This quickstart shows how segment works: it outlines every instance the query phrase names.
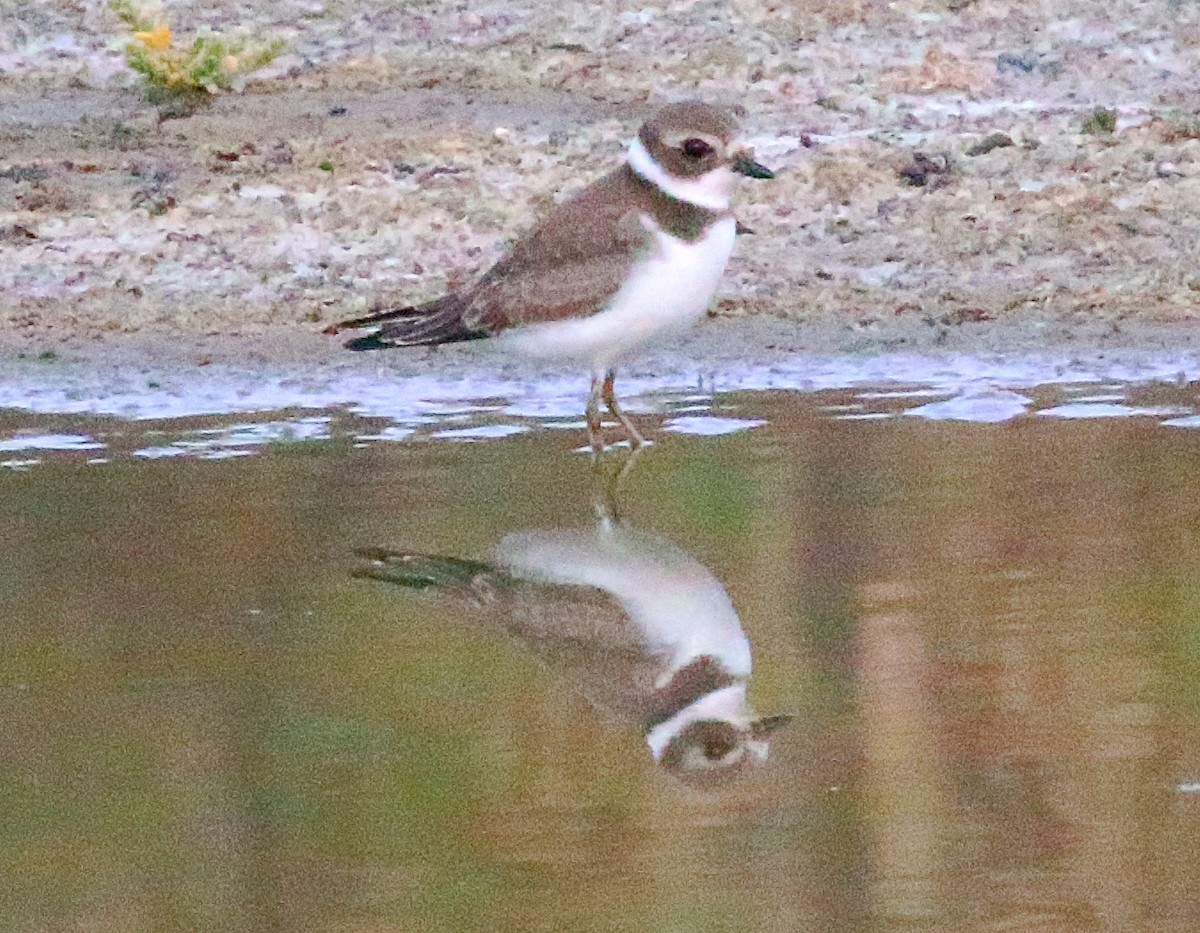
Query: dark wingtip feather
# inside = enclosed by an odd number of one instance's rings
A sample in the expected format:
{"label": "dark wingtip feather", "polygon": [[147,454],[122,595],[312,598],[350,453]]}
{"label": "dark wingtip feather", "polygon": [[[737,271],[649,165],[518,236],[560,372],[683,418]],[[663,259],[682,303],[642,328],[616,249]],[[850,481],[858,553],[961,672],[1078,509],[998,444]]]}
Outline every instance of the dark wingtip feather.
{"label": "dark wingtip feather", "polygon": [[372,579],[418,589],[430,587],[468,587],[482,574],[490,572],[492,568],[483,562],[447,557],[392,551],[380,548],[359,548],[354,553],[366,563],[351,569],[351,576],[362,579]]}
{"label": "dark wingtip feather", "polygon": [[386,349],[392,348],[397,345],[393,342],[381,340],[378,334],[371,334],[345,341],[344,348],[354,351],[364,351]]}
{"label": "dark wingtip feather", "polygon": [[387,322],[415,316],[419,317],[428,312],[421,307],[405,306],[391,310],[379,311],[373,311],[365,315],[340,321],[325,329],[325,333],[337,333],[342,330],[377,325]]}

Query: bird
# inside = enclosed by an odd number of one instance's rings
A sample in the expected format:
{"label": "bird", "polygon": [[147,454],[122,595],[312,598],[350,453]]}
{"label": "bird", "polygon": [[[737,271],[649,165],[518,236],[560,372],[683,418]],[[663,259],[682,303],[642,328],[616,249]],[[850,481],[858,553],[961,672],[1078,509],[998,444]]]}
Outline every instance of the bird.
{"label": "bird", "polygon": [[621,425],[633,450],[646,440],[616,400],[614,385],[616,366],[645,345],[692,324],[705,313],[714,296],[740,229],[729,205],[738,175],[765,180],[775,177],[740,141],[732,112],[695,99],[664,106],[640,127],[620,165],[559,204],[471,286],[422,304],[378,312],[333,324],[325,333],[370,328],[371,332],[345,342],[348,349],[359,351],[447,343],[489,338],[533,358],[579,361],[591,369],[591,390],[585,412],[593,453],[602,453],[601,402]]}
{"label": "bird", "polygon": [[381,548],[359,548],[356,576],[435,593],[490,631],[502,632],[549,665],[611,722],[638,727],[654,762],[685,783],[707,787],[754,769],[767,760],[771,734],[792,719],[791,715],[757,716],[746,701],[752,666],[750,643],[725,589],[706,567],[673,543],[615,522],[589,527],[511,533],[501,540],[488,560],[474,560]]}

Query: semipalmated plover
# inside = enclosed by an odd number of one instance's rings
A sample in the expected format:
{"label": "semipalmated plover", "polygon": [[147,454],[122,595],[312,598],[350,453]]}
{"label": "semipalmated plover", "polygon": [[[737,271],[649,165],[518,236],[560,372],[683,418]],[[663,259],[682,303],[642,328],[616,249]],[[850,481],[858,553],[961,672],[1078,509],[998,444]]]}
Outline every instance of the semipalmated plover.
{"label": "semipalmated plover", "polygon": [[750,644],[724,588],[695,558],[669,543],[614,523],[592,529],[517,533],[503,539],[489,562],[372,548],[358,551],[364,562],[355,575],[438,593],[484,623],[507,634],[548,663],[601,713],[640,729],[653,760],[683,780],[704,783],[723,779],[762,763],[769,757],[769,735],[790,720],[788,715],[757,717],[746,700],[752,665]]}
{"label": "semipalmated plover", "polygon": [[774,175],[737,142],[735,121],[730,113],[698,101],[666,106],[643,125],[629,147],[624,164],[560,204],[472,287],[423,304],[346,320],[327,329],[374,328],[373,332],[346,343],[353,350],[439,344],[493,336],[534,357],[580,360],[592,369],[592,386],[587,408],[588,435],[597,454],[604,447],[600,432],[601,400],[624,428],[634,449],[645,440],[618,404],[614,392],[615,365],[649,341],[694,322],[708,309],[731,253],[738,228],[729,205],[736,175],[770,179]]}

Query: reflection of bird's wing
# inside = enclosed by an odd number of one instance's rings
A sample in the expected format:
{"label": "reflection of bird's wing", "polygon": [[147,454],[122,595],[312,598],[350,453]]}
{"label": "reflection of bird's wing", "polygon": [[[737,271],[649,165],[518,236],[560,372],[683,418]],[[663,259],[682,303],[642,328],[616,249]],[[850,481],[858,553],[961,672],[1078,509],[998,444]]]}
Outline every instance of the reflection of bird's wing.
{"label": "reflection of bird's wing", "polygon": [[506,537],[499,546],[500,562],[514,576],[553,583],[596,588],[620,602],[651,652],[659,654],[673,667],[705,655],[719,661],[733,675],[748,676],[751,668],[750,647],[735,611],[723,587],[704,566],[682,550],[662,540],[619,526],[613,528],[516,534]]}
{"label": "reflection of bird's wing", "polygon": [[523,579],[489,563],[369,547],[356,552],[365,562],[353,570],[354,575],[417,589],[432,589],[473,611],[485,613],[490,620],[537,651],[559,657],[604,654],[623,657],[627,661],[644,656],[644,644],[639,630],[630,624],[625,610],[612,596],[594,587]]}
{"label": "reflection of bird's wing", "polygon": [[[354,574],[417,589],[431,589],[452,600],[490,627],[500,628],[560,673],[599,710],[641,726],[668,718],[697,695],[731,683],[743,667],[749,672],[748,646],[734,616],[734,632],[715,629],[704,613],[711,613],[711,599],[694,601],[677,578],[661,595],[669,601],[674,593],[686,607],[684,613],[671,615],[701,633],[698,639],[630,618],[630,604],[641,615],[662,616],[662,607],[637,605],[637,599],[614,594],[612,581],[628,573],[642,578],[631,585],[637,593],[661,584],[665,567],[682,568],[712,579],[691,557],[665,543],[639,537],[615,542],[595,533],[548,532],[511,535],[499,545],[499,565],[453,558],[379,549],[358,551],[365,561]],[[694,607],[700,615],[687,616],[686,606]],[[643,544],[654,557],[636,551]],[[646,571],[646,561],[660,574]]]}

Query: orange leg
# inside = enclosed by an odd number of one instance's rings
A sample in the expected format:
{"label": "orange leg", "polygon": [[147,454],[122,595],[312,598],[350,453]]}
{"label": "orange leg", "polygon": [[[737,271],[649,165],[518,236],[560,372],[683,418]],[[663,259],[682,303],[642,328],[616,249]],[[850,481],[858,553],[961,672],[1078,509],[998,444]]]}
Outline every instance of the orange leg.
{"label": "orange leg", "polygon": [[593,376],[590,394],[586,409],[586,417],[589,440],[594,458],[598,458],[604,451],[604,442],[602,430],[600,406],[603,390],[602,382],[599,376]]}
{"label": "orange leg", "polygon": [[[615,370],[609,370],[604,377],[602,388],[602,397],[608,409],[621,424],[627,434],[632,450],[637,450],[645,444],[645,439],[632,421],[618,405],[614,392]],[[593,386],[593,397],[595,394],[595,380]]]}

